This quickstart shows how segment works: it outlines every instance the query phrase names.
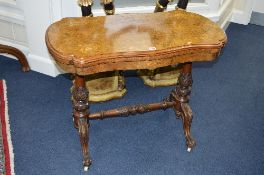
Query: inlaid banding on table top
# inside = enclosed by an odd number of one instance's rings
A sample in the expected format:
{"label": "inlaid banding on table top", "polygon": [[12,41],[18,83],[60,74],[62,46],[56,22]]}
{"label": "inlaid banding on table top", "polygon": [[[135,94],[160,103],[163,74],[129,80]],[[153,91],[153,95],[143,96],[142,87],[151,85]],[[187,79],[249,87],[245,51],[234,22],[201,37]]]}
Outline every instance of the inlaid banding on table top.
{"label": "inlaid banding on table top", "polygon": [[[215,54],[211,54],[211,61],[227,41],[226,36],[222,29],[216,24],[204,17],[196,14],[179,10],[162,13],[138,14],[126,14],[102,17],[88,18],[65,18],[60,21],[53,24],[48,28],[46,35],[46,42],[50,52],[57,62],[66,66],[72,65],[76,68],[83,68],[92,66],[98,64],[106,64],[113,59],[119,64],[124,61],[129,62],[137,61],[139,65],[141,61],[153,61],[153,64],[157,58],[177,56],[181,51],[187,55],[194,49],[201,49],[199,53],[204,55],[209,52],[214,52]],[[193,57],[192,61],[205,61],[200,59],[196,60]],[[130,69],[137,68],[137,66],[127,68]],[[112,70],[100,70],[100,72],[107,71]],[[176,59],[171,62],[177,62]],[[207,57],[206,61],[210,60]]]}

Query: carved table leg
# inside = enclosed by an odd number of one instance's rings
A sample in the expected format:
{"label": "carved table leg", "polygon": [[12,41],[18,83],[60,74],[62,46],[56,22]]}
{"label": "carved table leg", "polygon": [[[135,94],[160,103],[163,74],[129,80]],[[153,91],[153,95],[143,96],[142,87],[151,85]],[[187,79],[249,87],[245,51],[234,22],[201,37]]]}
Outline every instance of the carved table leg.
{"label": "carved table leg", "polygon": [[174,111],[175,109],[176,116],[181,117],[182,119],[184,132],[186,140],[186,144],[188,148],[187,151],[190,152],[193,147],[194,147],[196,143],[194,139],[192,137],[190,133],[190,129],[193,115],[192,116],[192,111],[188,103],[189,101],[191,91],[192,81],[192,76],[191,72],[192,68],[192,64],[191,63],[187,63],[183,65],[183,68],[178,80],[176,87],[171,93],[170,99],[175,102]]}
{"label": "carved table leg", "polygon": [[84,169],[86,172],[91,164],[91,160],[90,158],[89,147],[88,143],[89,141],[89,122],[88,118],[89,112],[88,93],[89,93],[85,86],[85,81],[84,77],[76,75],[75,78],[74,87],[72,93],[72,99],[73,107],[74,113],[73,111],[74,124],[77,129],[78,129],[79,133],[80,141],[82,149],[83,157],[83,163]]}

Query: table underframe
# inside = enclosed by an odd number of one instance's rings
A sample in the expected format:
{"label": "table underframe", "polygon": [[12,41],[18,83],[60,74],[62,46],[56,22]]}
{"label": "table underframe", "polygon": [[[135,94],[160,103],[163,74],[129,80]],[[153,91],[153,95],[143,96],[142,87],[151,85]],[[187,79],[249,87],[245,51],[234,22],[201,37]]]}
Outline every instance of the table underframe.
{"label": "table underframe", "polygon": [[130,106],[126,106],[119,108],[89,114],[89,92],[85,85],[85,80],[84,76],[76,75],[75,76],[74,86],[72,92],[73,117],[74,121],[74,125],[77,130],[79,134],[83,157],[83,162],[84,170],[87,171],[91,163],[89,148],[89,120],[100,119],[122,116],[127,116],[131,115],[140,114],[157,110],[165,110],[169,108],[173,108],[175,112],[176,117],[182,119],[183,124],[183,128],[186,141],[187,151],[191,152],[191,149],[195,146],[196,142],[192,137],[190,131],[191,124],[193,116],[192,111],[188,103],[190,96],[192,84],[192,63],[184,63],[177,83],[175,87],[171,92],[169,97],[165,98],[162,102],[157,103],[145,104],[139,104]]}

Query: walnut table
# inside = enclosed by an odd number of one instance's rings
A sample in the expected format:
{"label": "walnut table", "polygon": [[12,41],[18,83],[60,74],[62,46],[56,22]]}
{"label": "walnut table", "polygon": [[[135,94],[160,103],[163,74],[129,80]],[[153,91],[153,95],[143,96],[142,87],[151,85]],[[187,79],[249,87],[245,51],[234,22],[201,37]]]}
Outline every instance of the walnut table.
{"label": "walnut table", "polygon": [[[46,43],[49,51],[61,68],[68,72],[76,75],[72,96],[74,126],[78,129],[83,155],[83,166],[86,171],[91,163],[88,144],[89,136],[89,120],[107,118],[117,116],[126,116],[132,114],[143,113],[161,109],[173,108],[177,116],[181,118],[183,122],[183,127],[186,140],[187,150],[189,151],[195,146],[195,142],[190,133],[190,127],[192,119],[192,112],[188,104],[192,83],[192,62],[197,61],[212,61],[219,55],[221,48],[225,45],[227,38],[223,30],[217,25],[206,18],[196,14],[187,12],[180,10],[175,10],[170,12],[147,14],[126,14],[102,17],[86,18],[66,18],[51,25],[46,32]],[[121,70],[148,69],[155,69],[161,67],[178,64],[176,63],[183,63],[183,68],[176,86],[171,92],[169,96],[159,103],[145,104],[124,107],[96,113],[89,113],[89,107],[88,90],[85,86],[84,76],[101,72]]]}

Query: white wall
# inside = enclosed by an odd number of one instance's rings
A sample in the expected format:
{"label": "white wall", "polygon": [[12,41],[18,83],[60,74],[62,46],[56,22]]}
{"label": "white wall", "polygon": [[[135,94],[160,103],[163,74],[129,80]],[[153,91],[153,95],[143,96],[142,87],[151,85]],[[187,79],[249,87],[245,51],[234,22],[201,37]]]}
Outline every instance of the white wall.
{"label": "white wall", "polygon": [[[23,47],[23,46],[17,42],[15,46],[23,51],[26,55],[28,59],[31,69],[48,75],[53,76],[60,74],[60,72],[57,67],[53,60],[50,56],[47,50],[45,43],[45,32],[47,28],[51,23],[60,19],[63,17],[72,16],[81,16],[80,8],[76,5],[76,0],[17,0],[17,9],[23,10],[23,25],[25,26],[27,35],[27,48]],[[223,28],[226,28],[233,13],[233,6],[234,0],[204,0],[203,3],[189,3],[187,10],[201,14],[207,17],[216,22]],[[138,6],[140,7],[118,8],[116,9],[116,13],[153,12],[154,6]],[[102,8],[98,9],[94,9],[93,12],[95,16],[100,15],[104,15]],[[167,10],[173,10],[175,7],[175,5],[170,5]],[[4,43],[4,40],[0,38],[0,43]],[[11,41],[9,41],[9,45],[15,44]],[[13,0],[0,0],[1,1],[11,1]],[[10,32],[7,28],[5,33]]]}
{"label": "white wall", "polygon": [[25,25],[27,30],[29,54],[27,56],[31,69],[48,75],[54,76],[60,73],[59,72],[48,52],[45,43],[45,32],[47,28],[52,22],[51,1],[49,0],[17,0],[18,7],[22,9],[24,13],[25,21]]}
{"label": "white wall", "polygon": [[253,9],[254,4],[256,0],[235,0],[234,3],[235,3],[234,6],[235,7],[231,21],[235,23],[237,23],[247,25],[250,21],[251,16]]}
{"label": "white wall", "polygon": [[17,8],[16,1],[12,0],[0,0],[0,40],[3,40],[3,42],[10,42],[16,44],[27,46],[27,42],[26,29],[24,23],[24,19],[23,12]]}
{"label": "white wall", "polygon": [[248,0],[235,0],[235,5],[234,5],[237,10],[243,10],[246,4],[246,1]]}
{"label": "white wall", "polygon": [[[115,0],[115,4],[117,8],[123,7],[127,7],[144,6],[151,6],[155,5],[156,1],[157,0]],[[94,8],[101,8],[100,0],[94,0]],[[189,0],[190,3],[202,3],[206,1],[207,0]],[[171,3],[176,4],[177,4],[178,0],[175,0]]]}
{"label": "white wall", "polygon": [[263,13],[264,13],[264,0],[255,0],[255,3],[253,9],[254,12]]}

